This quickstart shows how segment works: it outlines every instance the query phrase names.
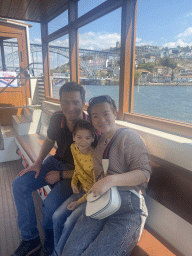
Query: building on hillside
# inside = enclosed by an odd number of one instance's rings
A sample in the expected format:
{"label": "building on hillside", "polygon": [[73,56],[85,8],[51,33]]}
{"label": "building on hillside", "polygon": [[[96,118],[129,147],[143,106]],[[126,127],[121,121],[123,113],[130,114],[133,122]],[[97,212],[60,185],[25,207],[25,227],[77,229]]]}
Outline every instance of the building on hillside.
{"label": "building on hillside", "polygon": [[168,74],[172,74],[172,69],[170,67],[164,66],[156,66],[158,67],[154,67],[153,72],[160,74],[162,74],[164,76]]}
{"label": "building on hillside", "polygon": [[139,85],[140,84],[144,84],[148,82],[149,82],[149,74],[150,74],[152,73],[147,70],[143,69],[138,69],[137,72],[138,70],[141,74],[140,78],[138,80]]}
{"label": "building on hillside", "polygon": [[174,82],[178,82],[179,84],[179,82],[184,83],[190,83],[188,82],[192,83],[192,75],[183,76],[179,75],[174,78]]}
{"label": "building on hillside", "polygon": [[143,55],[148,54],[150,53],[154,55],[159,54],[160,54],[160,47],[156,46],[148,45],[144,45],[140,46],[136,46],[135,51],[136,56],[139,55]]}

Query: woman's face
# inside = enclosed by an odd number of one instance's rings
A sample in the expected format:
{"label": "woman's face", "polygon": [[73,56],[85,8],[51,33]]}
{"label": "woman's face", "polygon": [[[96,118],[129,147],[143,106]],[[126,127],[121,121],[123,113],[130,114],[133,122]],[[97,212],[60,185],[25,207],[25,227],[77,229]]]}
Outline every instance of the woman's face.
{"label": "woman's face", "polygon": [[100,131],[104,134],[105,134],[114,130],[115,128],[115,123],[116,115],[113,111],[112,107],[111,106],[108,102],[105,102],[94,105],[91,109],[91,120],[94,127],[99,131]]}

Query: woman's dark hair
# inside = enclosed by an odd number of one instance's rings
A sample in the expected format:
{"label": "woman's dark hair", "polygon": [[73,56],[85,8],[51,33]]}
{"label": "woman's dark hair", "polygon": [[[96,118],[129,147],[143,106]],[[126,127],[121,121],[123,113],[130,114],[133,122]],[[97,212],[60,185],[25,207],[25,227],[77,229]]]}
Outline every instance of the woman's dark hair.
{"label": "woman's dark hair", "polygon": [[90,131],[93,138],[94,138],[95,134],[95,130],[94,126],[89,122],[91,121],[81,119],[77,121],[76,121],[73,128],[73,135],[75,136],[77,131],[80,130],[88,130]]}
{"label": "woman's dark hair", "polygon": [[81,96],[82,101],[84,104],[85,100],[85,89],[79,84],[75,82],[68,82],[66,83],[60,87],[59,93],[60,99],[61,101],[61,98],[62,92],[66,92],[79,91]]}
{"label": "woman's dark hair", "polygon": [[89,105],[87,109],[88,114],[91,119],[91,110],[93,106],[97,104],[106,102],[110,104],[112,109],[115,114],[117,110],[115,102],[110,96],[106,95],[102,95],[100,96],[94,97],[89,100]]}

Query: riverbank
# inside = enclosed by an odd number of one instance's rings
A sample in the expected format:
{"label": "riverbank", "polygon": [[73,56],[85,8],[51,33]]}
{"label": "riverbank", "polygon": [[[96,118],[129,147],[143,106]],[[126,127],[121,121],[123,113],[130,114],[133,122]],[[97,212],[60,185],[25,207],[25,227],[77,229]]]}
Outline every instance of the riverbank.
{"label": "riverbank", "polygon": [[171,82],[167,83],[153,83],[147,82],[149,83],[145,83],[135,84],[135,86],[192,86],[192,83],[178,83],[180,82],[170,83]]}

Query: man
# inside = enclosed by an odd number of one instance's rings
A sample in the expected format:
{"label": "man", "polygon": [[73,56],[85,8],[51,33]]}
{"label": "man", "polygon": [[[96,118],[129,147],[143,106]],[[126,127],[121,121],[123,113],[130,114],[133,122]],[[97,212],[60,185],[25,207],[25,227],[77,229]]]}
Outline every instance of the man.
{"label": "man", "polygon": [[[39,188],[49,184],[56,184],[43,203],[43,214],[42,225],[45,232],[45,241],[44,246],[45,254],[50,255],[53,250],[53,235],[52,216],[55,210],[72,194],[71,185],[71,179],[74,167],[73,158],[70,150],[70,146],[73,142],[72,133],[74,122],[79,119],[87,119],[87,115],[82,111],[85,103],[85,91],[82,86],[74,82],[70,82],[65,84],[61,87],[59,92],[60,98],[60,102],[62,111],[57,112],[53,114],[50,120],[50,124],[47,131],[47,136],[42,146],[39,156],[34,164],[26,169],[20,172],[17,178],[13,182],[13,193],[18,215],[18,224],[21,234],[22,242],[13,255],[18,256],[26,256],[40,249],[41,248],[41,244],[38,231],[35,210],[32,195],[32,191],[35,191]],[[58,148],[55,155],[53,156],[46,157],[55,144],[56,141]]]}

